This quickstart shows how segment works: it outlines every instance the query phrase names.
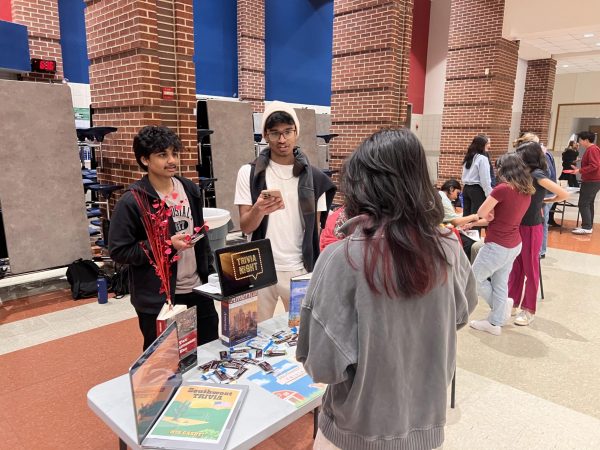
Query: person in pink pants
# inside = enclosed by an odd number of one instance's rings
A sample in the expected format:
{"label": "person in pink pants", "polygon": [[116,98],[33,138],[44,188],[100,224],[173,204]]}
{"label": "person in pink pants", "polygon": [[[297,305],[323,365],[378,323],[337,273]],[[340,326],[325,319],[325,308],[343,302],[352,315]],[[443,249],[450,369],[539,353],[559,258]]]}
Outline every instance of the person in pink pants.
{"label": "person in pink pants", "polygon": [[[568,192],[549,179],[548,175],[546,159],[541,146],[538,142],[531,141],[518,146],[517,151],[530,171],[535,189],[530,205],[522,220],[519,228],[522,244],[521,252],[514,261],[508,283],[508,297],[514,302],[513,314],[520,303],[521,310],[513,322],[517,325],[528,326],[535,318],[539,280],[539,256],[543,238],[544,217],[542,207],[544,203],[561,202],[568,197]],[[556,195],[544,199],[547,191]]]}

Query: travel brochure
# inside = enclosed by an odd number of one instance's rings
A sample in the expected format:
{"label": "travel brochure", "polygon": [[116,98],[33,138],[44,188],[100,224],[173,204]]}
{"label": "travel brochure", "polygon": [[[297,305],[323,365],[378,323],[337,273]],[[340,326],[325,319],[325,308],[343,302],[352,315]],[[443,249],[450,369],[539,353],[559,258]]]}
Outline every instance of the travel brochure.
{"label": "travel brochure", "polygon": [[188,308],[186,305],[174,305],[170,307],[165,303],[162,308],[156,321],[157,327],[157,334],[162,333],[172,322],[176,322],[179,341],[180,361],[180,366],[182,373],[184,373],[197,365],[197,317],[196,306]]}
{"label": "travel brochure", "polygon": [[288,327],[298,327],[300,324],[301,307],[304,299],[305,298],[312,273],[302,275],[291,278],[290,285],[290,293],[289,314]]}
{"label": "travel brochure", "polygon": [[221,301],[221,329],[220,338],[222,343],[227,346],[235,346],[256,336],[257,334],[258,298],[256,290],[229,299]]}
{"label": "travel brochure", "polygon": [[248,379],[285,401],[298,408],[323,395],[326,385],[321,383],[315,383],[309,375],[304,370],[303,365],[293,360],[285,359],[273,364],[272,363],[273,372],[269,373],[260,372],[249,376]]}

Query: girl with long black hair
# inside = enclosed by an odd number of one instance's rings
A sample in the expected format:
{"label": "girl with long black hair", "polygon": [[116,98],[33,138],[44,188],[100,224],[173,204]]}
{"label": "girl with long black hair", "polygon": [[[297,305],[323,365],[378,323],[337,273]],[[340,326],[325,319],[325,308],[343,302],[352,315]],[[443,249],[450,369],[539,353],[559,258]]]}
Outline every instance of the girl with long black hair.
{"label": "girl with long black hair", "polygon": [[374,449],[382,450],[403,448],[432,449],[442,445],[447,401],[446,392],[455,368],[456,330],[466,322],[477,301],[475,285],[469,262],[455,236],[447,229],[440,226],[444,215],[440,197],[430,182],[424,150],[415,135],[407,129],[381,130],[365,140],[344,164],[342,180],[346,212],[350,218],[344,227],[355,229],[348,237],[327,247],[318,259],[302,309],[300,333],[296,356],[315,381],[328,384],[321,410],[315,448]]}
{"label": "girl with long black hair", "polygon": [[472,214],[476,214],[479,208],[492,191],[491,172],[492,174],[490,159],[487,154],[490,145],[490,141],[488,137],[483,135],[477,135],[473,139],[463,160],[462,182],[464,186],[463,193],[463,215],[467,216]]}

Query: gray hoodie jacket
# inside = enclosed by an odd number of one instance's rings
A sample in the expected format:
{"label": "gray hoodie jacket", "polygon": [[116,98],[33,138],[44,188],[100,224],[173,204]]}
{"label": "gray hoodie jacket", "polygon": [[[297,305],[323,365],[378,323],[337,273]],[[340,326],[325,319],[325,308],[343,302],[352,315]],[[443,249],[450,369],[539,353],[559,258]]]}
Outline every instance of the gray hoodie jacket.
{"label": "gray hoodie jacket", "polygon": [[[466,323],[477,302],[476,285],[468,259],[454,236],[441,239],[449,263],[446,267],[447,280],[440,276],[440,284],[420,298],[391,298],[371,292],[363,273],[363,256],[364,240],[357,231],[351,237],[327,247],[318,259],[301,312],[301,326],[296,356],[315,381],[328,384],[323,400],[319,426],[325,437],[341,449],[432,449],[443,444],[446,415],[447,389],[455,370],[456,330]],[[356,270],[348,262],[347,255],[352,259]]]}

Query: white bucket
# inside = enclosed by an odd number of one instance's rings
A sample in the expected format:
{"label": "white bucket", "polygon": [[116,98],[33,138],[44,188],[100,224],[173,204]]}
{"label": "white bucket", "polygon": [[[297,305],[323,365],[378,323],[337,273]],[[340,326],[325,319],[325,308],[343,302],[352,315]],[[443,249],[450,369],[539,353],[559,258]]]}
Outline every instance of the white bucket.
{"label": "white bucket", "polygon": [[223,209],[215,208],[203,208],[203,216],[210,230],[214,230],[223,226],[227,224],[231,220],[231,215],[229,211]]}

